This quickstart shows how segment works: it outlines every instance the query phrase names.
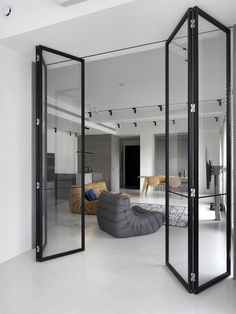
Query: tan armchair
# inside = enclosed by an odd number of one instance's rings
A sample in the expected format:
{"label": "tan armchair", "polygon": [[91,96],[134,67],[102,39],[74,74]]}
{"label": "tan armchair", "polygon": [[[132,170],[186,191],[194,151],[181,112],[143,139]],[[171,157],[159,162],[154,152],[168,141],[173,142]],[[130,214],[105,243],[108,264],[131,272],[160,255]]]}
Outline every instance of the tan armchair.
{"label": "tan armchair", "polygon": [[[70,209],[72,213],[81,213],[82,203],[82,190],[80,186],[72,186],[70,193],[69,201]],[[87,191],[91,189],[95,190],[95,192],[98,198],[100,196],[101,192],[106,191],[107,191],[107,187],[105,181],[100,181],[102,182],[97,182],[86,184],[85,185],[85,191]],[[93,201],[89,201],[85,199],[85,214],[92,215],[96,215],[97,212],[98,200]]]}

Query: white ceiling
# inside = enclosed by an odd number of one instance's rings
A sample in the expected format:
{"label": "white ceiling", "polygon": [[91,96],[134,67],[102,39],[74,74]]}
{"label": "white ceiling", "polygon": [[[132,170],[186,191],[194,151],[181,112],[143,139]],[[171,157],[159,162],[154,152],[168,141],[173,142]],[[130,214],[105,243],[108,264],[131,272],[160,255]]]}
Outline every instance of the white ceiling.
{"label": "white ceiling", "polygon": [[[1,19],[2,28],[6,27],[12,31],[2,33],[2,38],[17,32],[17,28],[25,33],[3,39],[1,42],[19,53],[32,58],[35,45],[41,44],[76,55],[81,57],[92,54],[155,41],[166,40],[189,6],[197,5],[227,26],[233,25],[236,21],[236,0],[230,0],[219,1],[211,0],[183,0],[179,1],[167,0],[137,0],[126,3],[128,1],[117,1],[117,4],[125,3],[125,4],[114,7],[115,2],[110,0],[110,9],[107,1],[99,1],[104,4],[99,8],[95,4],[96,0],[89,0],[73,7],[59,9],[55,6],[56,0],[41,0],[37,7],[30,5],[28,9],[24,11],[20,10],[21,14],[16,20],[14,14],[18,14],[17,7],[9,18]],[[24,20],[27,21],[27,27],[22,28],[21,24]],[[21,7],[18,3],[25,3],[26,0],[20,2],[15,0],[15,6]],[[49,1],[53,5],[49,11],[46,10]],[[90,11],[81,6],[90,5]],[[36,29],[29,31],[31,23]],[[67,13],[68,20],[66,21],[66,11],[60,11],[70,9]],[[51,20],[47,13],[51,12]],[[92,7],[97,12],[92,13]],[[41,22],[34,23],[34,19]],[[54,12],[50,11],[54,6]]]}
{"label": "white ceiling", "polygon": [[43,27],[52,25],[75,18],[78,18],[90,14],[127,3],[134,0],[87,0],[86,2],[66,7],[62,7],[57,0],[10,0],[12,1],[4,0],[0,0],[0,10],[4,8],[6,4],[11,6],[12,12],[9,17],[6,17],[2,14],[0,14],[0,23],[2,26],[0,29],[0,38],[6,38],[15,35],[38,29]]}

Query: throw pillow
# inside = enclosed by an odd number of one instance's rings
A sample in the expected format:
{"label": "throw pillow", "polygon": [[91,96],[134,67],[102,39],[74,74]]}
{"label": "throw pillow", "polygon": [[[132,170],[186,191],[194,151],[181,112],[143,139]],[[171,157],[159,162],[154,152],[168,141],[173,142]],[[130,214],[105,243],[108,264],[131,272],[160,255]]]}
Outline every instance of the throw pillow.
{"label": "throw pillow", "polygon": [[93,189],[89,189],[91,190],[85,191],[85,198],[89,201],[94,201],[98,199],[96,194],[94,190]]}

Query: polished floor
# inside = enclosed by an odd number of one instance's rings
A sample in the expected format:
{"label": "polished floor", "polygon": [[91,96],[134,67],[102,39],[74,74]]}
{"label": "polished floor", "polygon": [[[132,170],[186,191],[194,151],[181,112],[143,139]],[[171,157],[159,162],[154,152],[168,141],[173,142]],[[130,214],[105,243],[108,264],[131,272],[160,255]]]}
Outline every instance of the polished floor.
{"label": "polished floor", "polygon": [[165,226],[157,232],[147,236],[124,239],[116,239],[101,231],[97,225],[95,216],[88,216],[86,220],[86,251],[72,255],[42,263],[35,263],[33,250],[0,265],[0,314],[7,314],[103,314],[178,314],[218,314],[235,314],[236,302],[236,282],[230,277],[198,295],[189,294],[164,265]]}

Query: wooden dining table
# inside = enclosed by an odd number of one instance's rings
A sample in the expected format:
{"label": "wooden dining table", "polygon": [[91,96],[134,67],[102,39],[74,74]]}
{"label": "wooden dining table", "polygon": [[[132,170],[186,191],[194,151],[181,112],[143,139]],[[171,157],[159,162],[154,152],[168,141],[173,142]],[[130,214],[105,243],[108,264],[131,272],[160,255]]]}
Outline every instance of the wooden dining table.
{"label": "wooden dining table", "polygon": [[[148,178],[152,176],[138,176],[139,179],[144,179],[143,184],[141,191],[141,195],[142,194],[146,191],[147,192],[149,186],[148,182]],[[188,177],[180,177],[181,183],[182,184],[187,184],[188,182]],[[161,179],[162,183],[161,181],[160,185],[164,185],[165,183],[165,179],[164,181],[162,180]],[[159,176],[157,177],[163,177],[163,175]]]}
{"label": "wooden dining table", "polygon": [[152,176],[140,176],[137,178],[142,179],[144,179],[143,184],[141,191],[141,195],[142,194],[146,191],[147,192],[149,186],[148,182],[148,178]]}

